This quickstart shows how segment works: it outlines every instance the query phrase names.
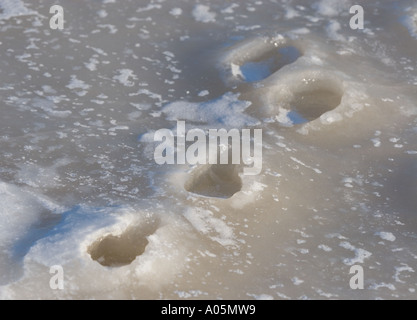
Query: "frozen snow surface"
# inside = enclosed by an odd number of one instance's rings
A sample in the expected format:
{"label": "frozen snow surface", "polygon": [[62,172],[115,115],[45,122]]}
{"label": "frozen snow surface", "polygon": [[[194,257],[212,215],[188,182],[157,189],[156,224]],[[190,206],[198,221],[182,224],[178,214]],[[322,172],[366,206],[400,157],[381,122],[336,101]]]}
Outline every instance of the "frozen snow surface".
{"label": "frozen snow surface", "polygon": [[[0,0],[0,299],[8,299],[316,299],[417,299],[417,138],[417,6],[411,1],[383,0],[371,1],[301,0],[287,1],[255,0],[241,1],[139,0],[63,1],[65,23],[63,31],[50,29],[49,1]],[[245,177],[242,163],[193,165],[156,165],[154,132],[164,128],[174,131],[178,121],[186,121],[186,129],[262,129],[262,173]],[[364,290],[351,290],[349,269],[357,264],[364,268]],[[351,5],[362,5],[365,13],[364,29],[350,30]],[[63,267],[63,290],[53,288],[52,266]]]}

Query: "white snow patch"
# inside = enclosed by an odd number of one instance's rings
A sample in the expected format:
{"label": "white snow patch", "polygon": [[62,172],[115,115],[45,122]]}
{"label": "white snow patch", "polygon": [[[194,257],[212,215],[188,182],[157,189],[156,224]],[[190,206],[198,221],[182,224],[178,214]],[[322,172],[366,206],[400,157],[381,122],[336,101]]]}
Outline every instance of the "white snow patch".
{"label": "white snow patch", "polygon": [[321,244],[317,247],[320,249],[326,252],[328,252],[333,251],[331,250],[333,249],[328,246],[323,244]]}
{"label": "white snow patch", "polygon": [[374,234],[378,236],[381,238],[381,239],[393,242],[394,240],[395,242],[396,238],[391,232],[378,232]]}
{"label": "white snow patch", "polygon": [[414,273],[415,271],[415,270],[406,264],[402,264],[402,266],[400,267],[395,267],[395,269],[396,271],[394,276],[392,277],[394,278],[396,282],[402,283],[406,283],[406,281],[400,279],[400,274],[403,272],[407,272]]}
{"label": "white snow patch", "polygon": [[108,16],[108,14],[104,9],[100,9],[102,10],[97,11],[97,15],[98,14],[100,18],[104,18]]}
{"label": "white snow patch", "polygon": [[250,102],[238,100],[239,94],[230,93],[230,92],[217,99],[206,102],[199,103],[195,103],[184,101],[179,101],[168,104],[163,108],[163,112],[167,115],[167,120],[184,120],[209,123],[211,126],[230,127],[235,128],[242,127],[245,125],[255,125],[259,121],[243,113],[251,104]]}
{"label": "white snow patch", "polygon": [[216,13],[210,11],[210,7],[205,5],[197,4],[194,8],[192,12],[192,14],[195,20],[199,22],[207,23],[216,21]]}
{"label": "white snow patch", "polygon": [[339,41],[345,41],[345,38],[338,32],[341,30],[341,26],[339,22],[335,20],[331,20],[326,27],[326,31],[328,35],[332,40]]}
{"label": "white snow patch", "polygon": [[70,82],[66,87],[70,89],[81,89],[86,90],[90,88],[90,85],[86,84],[84,81],[77,79],[76,75],[72,75],[71,78]]}
{"label": "white snow patch", "polygon": [[[118,81],[125,86],[130,87],[134,86],[134,80],[136,80],[138,79],[136,75],[134,74],[133,70],[129,69],[120,69],[119,71],[118,69],[119,75],[114,76],[113,79]],[[132,79],[133,81],[129,80]]]}
{"label": "white snow patch", "polygon": [[344,241],[340,243],[340,247],[341,247],[354,252],[356,257],[352,258],[346,258],[342,261],[347,265],[353,265],[357,263],[364,263],[364,260],[368,258],[372,255],[372,253],[366,250],[359,248],[357,248],[348,242]]}
{"label": "white snow patch", "polygon": [[410,36],[415,37],[413,38],[417,39],[417,6],[415,7],[409,7],[405,9],[405,15],[400,18],[401,23],[408,29]]}
{"label": "white snow patch", "polygon": [[57,110],[57,108],[54,102],[49,100],[37,98],[35,100],[34,98],[33,106],[36,108],[40,109],[50,116],[58,117],[63,118],[68,116],[72,114],[72,111],[68,110]]}
{"label": "white snow patch", "polygon": [[220,219],[215,217],[213,213],[209,210],[199,209],[201,208],[192,209],[190,208],[184,212],[184,216],[191,224],[197,231],[205,235],[208,235],[210,239],[217,242],[223,246],[234,246],[235,244],[233,229],[227,225],[224,221]]}
{"label": "white snow patch", "polygon": [[84,63],[85,67],[91,71],[96,71],[97,69],[97,65],[99,62],[98,60],[92,57],[92,59],[91,57],[88,63]]}
{"label": "white snow patch", "polygon": [[351,1],[349,0],[321,0],[315,3],[314,3],[312,7],[317,11],[317,13],[327,17],[333,17],[338,16],[342,13],[344,12],[349,13],[349,10],[351,6]]}
{"label": "white snow patch", "polygon": [[302,280],[296,277],[293,277],[291,280],[295,286],[298,286],[302,284],[303,282],[304,284],[304,280]]}
{"label": "white snow patch", "polygon": [[372,143],[373,143],[374,147],[379,147],[381,146],[381,142],[379,138],[373,138],[375,139],[371,139]]}
{"label": "white snow patch", "polygon": [[0,3],[0,20],[5,19],[5,20],[14,17],[37,14],[38,13],[34,11],[29,9],[25,6],[24,2],[20,0],[1,0]]}
{"label": "white snow patch", "polygon": [[377,290],[381,288],[386,288],[392,291],[396,290],[396,287],[392,284],[388,284],[383,282],[383,283],[376,284],[372,284],[370,287],[371,290]]}
{"label": "white snow patch", "polygon": [[60,212],[63,209],[54,204],[49,200],[40,195],[36,195],[20,187],[2,182],[0,182],[0,197],[2,204],[0,207],[0,219],[2,222],[0,225],[0,246],[5,246],[18,239],[31,225],[37,221],[41,212],[47,209]]}
{"label": "white snow patch", "polygon": [[209,91],[207,90],[202,90],[204,91],[199,92],[198,96],[201,97],[203,97],[209,95]]}
{"label": "white snow patch", "polygon": [[252,294],[248,293],[247,295],[255,299],[256,300],[274,300],[274,299],[271,295],[265,294]]}
{"label": "white snow patch", "polygon": [[174,8],[172,9],[171,9],[169,13],[174,16],[180,16],[183,12],[181,8]]}

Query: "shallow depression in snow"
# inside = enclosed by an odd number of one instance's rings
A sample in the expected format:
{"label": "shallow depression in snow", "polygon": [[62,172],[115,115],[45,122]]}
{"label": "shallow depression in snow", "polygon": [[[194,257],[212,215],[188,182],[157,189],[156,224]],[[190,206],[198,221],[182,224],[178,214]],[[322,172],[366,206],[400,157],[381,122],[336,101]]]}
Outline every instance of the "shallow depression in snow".
{"label": "shallow depression in snow", "polygon": [[[64,30],[49,29],[49,4],[44,1],[0,0],[0,201],[0,298],[149,299],[205,298],[214,299],[381,299],[416,298],[417,284],[415,274],[417,219],[415,215],[417,184],[416,6],[404,0],[359,1],[365,12],[365,29],[352,30],[349,26],[351,0],[280,1],[160,0],[147,3],[131,0],[63,1],[65,16]],[[186,128],[213,129],[262,129],[262,157],[256,157],[263,170],[257,176],[244,175],[244,164],[156,164],[154,133],[165,128],[175,133],[176,121],[185,121]],[[358,264],[364,268],[366,290],[351,290],[349,268]],[[58,265],[63,267],[65,290],[50,289],[50,267]]]}

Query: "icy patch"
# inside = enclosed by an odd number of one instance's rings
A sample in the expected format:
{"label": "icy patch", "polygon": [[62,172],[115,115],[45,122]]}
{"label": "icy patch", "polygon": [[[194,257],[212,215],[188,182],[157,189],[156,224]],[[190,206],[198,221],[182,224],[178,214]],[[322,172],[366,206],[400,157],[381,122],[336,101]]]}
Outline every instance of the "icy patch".
{"label": "icy patch", "polygon": [[0,197],[1,201],[0,212],[0,249],[0,279],[0,285],[14,281],[20,277],[22,273],[20,258],[24,256],[30,246],[41,236],[44,231],[44,226],[40,227],[40,221],[54,220],[52,213],[62,213],[64,209],[43,196],[33,193],[26,189],[2,182],[0,182]]}
{"label": "icy patch", "polygon": [[2,223],[0,226],[0,247],[7,250],[11,249],[10,244],[20,240],[34,223],[38,222],[42,214],[48,212],[61,213],[64,209],[51,201],[45,197],[7,183],[0,182],[0,198],[2,202],[0,209],[0,219]]}
{"label": "icy patch", "polygon": [[200,97],[205,97],[205,96],[209,95],[209,91],[207,90],[202,90],[204,91],[200,91],[198,95]]}
{"label": "icy patch", "polygon": [[138,79],[136,75],[134,74],[133,70],[127,69],[120,69],[119,71],[118,69],[119,75],[113,77],[113,79],[119,81],[119,83],[124,85],[125,86],[130,87],[134,86],[135,82],[128,79],[136,80]]}
{"label": "icy patch", "polygon": [[19,165],[20,169],[17,175],[18,181],[34,188],[52,188],[61,185],[60,180],[57,173],[58,168],[67,164],[71,163],[71,161],[67,159],[62,159],[57,161],[54,165],[47,167],[41,167],[31,162],[26,163]]}
{"label": "icy patch", "polygon": [[317,11],[317,13],[327,17],[333,17],[338,16],[342,13],[345,12],[349,13],[349,10],[351,6],[351,1],[349,0],[321,0],[315,3],[314,3],[312,7]]}
{"label": "icy patch", "polygon": [[113,34],[117,33],[118,29],[113,25],[109,24],[98,24],[97,27],[101,28],[105,28],[109,29],[109,33],[112,34]]}
{"label": "icy patch", "polygon": [[300,16],[299,12],[293,8],[289,7],[285,9],[285,19],[288,19],[289,20]]}
{"label": "icy patch", "polygon": [[137,13],[145,12],[156,9],[161,9],[162,6],[159,4],[153,4],[151,3],[149,4],[145,7],[141,7],[136,10]]}
{"label": "icy patch", "polygon": [[90,85],[86,84],[84,81],[77,79],[75,75],[73,75],[71,76],[71,80],[70,82],[66,87],[70,89],[74,89],[78,88],[82,89],[86,89],[90,88]]}
{"label": "icy patch", "polygon": [[342,261],[347,265],[353,265],[357,263],[364,263],[364,260],[370,257],[373,254],[366,250],[359,248],[357,248],[348,242],[344,241],[340,243],[340,247],[341,247],[354,252],[356,257],[352,258],[346,258]]}
{"label": "icy patch", "polygon": [[14,17],[37,14],[38,13],[34,11],[29,9],[25,6],[24,2],[20,0],[1,0],[0,3],[0,20],[5,19],[5,20]]}
{"label": "icy patch", "polygon": [[381,288],[386,288],[392,291],[396,290],[396,288],[393,284],[389,284],[382,282],[383,283],[376,284],[372,284],[369,288],[372,290],[379,290]]}
{"label": "icy patch", "polygon": [[41,212],[49,209],[58,211],[62,209],[45,198],[36,195],[10,184],[0,182],[0,197],[2,204],[0,207],[0,219],[2,222],[0,225],[0,248],[19,238],[21,234],[27,230],[33,223],[37,221]]}
{"label": "icy patch", "polygon": [[100,18],[104,18],[108,16],[108,14],[104,9],[100,9],[102,10],[97,11],[97,13]]}
{"label": "icy patch", "polygon": [[374,138],[372,139],[371,140],[373,144],[375,148],[376,146],[376,148],[381,146],[381,142],[379,138]]}
{"label": "icy patch", "polygon": [[234,3],[230,5],[226,8],[221,10],[221,13],[226,14],[232,14],[234,13],[234,9],[239,7],[239,5],[240,4]]}
{"label": "icy patch", "polygon": [[234,30],[239,31],[250,31],[255,30],[261,28],[261,26],[260,25],[256,25],[248,26],[241,25],[234,28],[236,29]]}
{"label": "icy patch", "polygon": [[298,286],[302,284],[303,282],[304,284],[304,280],[302,280],[296,277],[293,277],[291,280],[295,286]]}
{"label": "icy patch", "polygon": [[323,244],[322,244],[318,246],[318,248],[326,252],[331,252],[332,250],[333,249],[328,246]]}
{"label": "icy patch", "polygon": [[[184,252],[175,237],[178,232],[175,222],[163,227],[159,223],[160,215],[136,210],[132,208],[101,208],[79,207],[65,213],[62,220],[50,231],[46,237],[36,242],[25,257],[24,262],[25,267],[28,271],[36,265],[49,266],[58,264],[69,270],[71,269],[78,273],[81,280],[86,274],[89,279],[93,276],[97,279],[102,277],[107,279],[111,278],[118,283],[129,282],[141,279],[142,283],[151,286],[156,286],[175,273],[183,265],[185,250]],[[79,288],[91,285],[82,281],[73,284]],[[130,276],[126,279],[126,270],[131,270]],[[99,285],[100,281],[94,281],[93,287]],[[111,271],[101,265],[113,267]],[[105,280],[101,286],[106,286]]]}
{"label": "icy patch", "polygon": [[341,30],[341,26],[339,22],[334,20],[331,20],[326,27],[326,31],[328,35],[332,40],[339,41],[344,41],[346,40],[344,36],[343,36],[338,32]]}
{"label": "icy patch", "polygon": [[240,66],[236,64],[232,63],[231,64],[231,72],[233,76],[233,77],[240,78],[245,78],[243,74],[242,73]]}
{"label": "icy patch", "polygon": [[388,232],[378,232],[374,234],[378,236],[381,238],[381,239],[393,242],[394,240],[395,242],[396,238],[392,233]]}
{"label": "icy patch", "polygon": [[253,294],[247,293],[247,295],[255,299],[256,300],[274,300],[274,299],[271,295],[265,294]]}
{"label": "icy patch", "polygon": [[286,114],[286,118],[282,118],[280,119],[283,124],[286,123],[289,125],[294,124],[294,125],[301,124],[308,122],[308,119],[307,119],[302,116],[297,112],[293,110],[287,112]]}
{"label": "icy patch", "polygon": [[[400,267],[395,267],[395,274],[393,277],[396,282],[402,283],[406,283],[406,281],[400,279],[401,273],[405,272],[414,273],[415,273],[415,270],[406,264],[402,264],[402,266]],[[411,275],[408,276],[411,277]],[[405,275],[404,277],[406,277]]]}
{"label": "icy patch", "polygon": [[75,89],[82,89],[81,91],[77,91],[76,94],[80,96],[85,96],[83,95],[87,94],[87,91],[91,86],[85,83],[84,81],[77,79],[76,75],[72,75],[71,77],[71,81],[70,82],[66,87],[72,90]]}
{"label": "icy patch", "polygon": [[403,25],[407,28],[411,36],[417,39],[417,8],[410,7],[405,10],[406,11],[406,15],[402,16],[400,20]]}
{"label": "icy patch", "polygon": [[338,297],[338,295],[337,294],[327,293],[329,292],[325,292],[321,289],[315,288],[314,289],[319,295],[324,297],[328,299],[333,299]]}
{"label": "icy patch", "polygon": [[322,171],[317,168],[315,168],[306,164],[294,157],[290,157],[291,159],[292,160],[298,164],[303,166],[307,168],[312,170],[318,174],[322,174]]}
{"label": "icy patch", "polygon": [[198,208],[194,209],[191,208],[185,211],[184,216],[198,232],[199,232],[210,237],[210,239],[217,242],[223,246],[235,246],[236,244],[234,237],[234,233],[232,228],[227,225],[224,221],[220,219],[215,217],[211,211]]}
{"label": "icy patch", "polygon": [[183,101],[174,102],[167,105],[163,108],[163,112],[167,115],[167,120],[185,120],[197,122],[208,123],[212,125],[237,128],[247,125],[255,125],[259,121],[243,113],[251,104],[250,102],[238,100],[239,94],[227,93],[217,99],[201,103],[195,103]]}
{"label": "icy patch", "polygon": [[68,110],[57,110],[57,107],[56,107],[54,102],[49,100],[37,98],[35,98],[33,104],[34,107],[43,111],[48,115],[51,116],[57,117],[64,118],[72,114],[72,111]]}
{"label": "icy patch", "polygon": [[130,93],[129,96],[134,96],[145,95],[149,97],[149,98],[154,100],[158,100],[158,103],[155,104],[159,106],[163,101],[162,96],[158,94],[147,89],[140,89],[135,93]]}
{"label": "icy patch", "polygon": [[109,227],[117,221],[115,216],[110,214],[109,209],[105,210],[76,209],[65,213],[62,221],[50,231],[48,237],[39,241],[32,247],[25,260],[30,260],[37,261],[43,264],[50,265],[59,264],[64,265],[73,259],[79,256],[82,251],[86,251],[81,248],[81,243],[90,235],[94,236],[94,233],[105,227]]}
{"label": "icy patch", "polygon": [[181,8],[174,8],[170,10],[170,14],[177,17],[178,16],[180,16],[183,12]]}
{"label": "icy patch", "polygon": [[192,12],[193,17],[196,21],[205,23],[214,22],[216,21],[216,13],[210,11],[210,7],[208,6],[199,4],[195,6]]}
{"label": "icy patch", "polygon": [[233,198],[231,203],[232,207],[236,208],[237,209],[241,209],[245,207],[247,205],[254,202],[260,197],[262,196],[262,192],[265,188],[269,187],[267,185],[257,181],[252,181],[254,182],[250,183],[247,180],[246,184],[243,184],[241,192],[235,194]]}
{"label": "icy patch", "polygon": [[271,73],[271,66],[272,62],[270,59],[269,61],[255,62],[248,62],[242,66],[240,67],[241,73],[246,81],[251,82],[259,81],[264,79],[270,75]]}

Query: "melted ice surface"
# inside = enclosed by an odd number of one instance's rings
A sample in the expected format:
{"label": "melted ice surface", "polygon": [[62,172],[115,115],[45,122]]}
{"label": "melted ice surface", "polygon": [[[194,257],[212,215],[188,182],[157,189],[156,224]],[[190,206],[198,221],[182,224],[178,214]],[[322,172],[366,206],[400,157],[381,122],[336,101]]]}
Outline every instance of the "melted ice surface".
{"label": "melted ice surface", "polygon": [[[158,1],[108,0],[64,3],[65,30],[50,30],[47,1],[0,0],[0,201],[0,299],[30,298],[259,299],[416,298],[417,176],[417,76],[416,72],[417,32],[417,6],[411,1],[350,1],[328,0],[266,1]],[[162,128],[174,129],[177,120],[185,120],[188,128],[263,129],[263,170],[259,176],[242,176],[242,165],[157,165],[153,158],[153,133]],[[365,30],[348,29],[351,4],[361,4],[365,11]],[[366,290],[351,290],[349,268],[358,264],[364,268]],[[62,265],[65,275],[65,290],[52,290],[49,285],[52,265]]]}

